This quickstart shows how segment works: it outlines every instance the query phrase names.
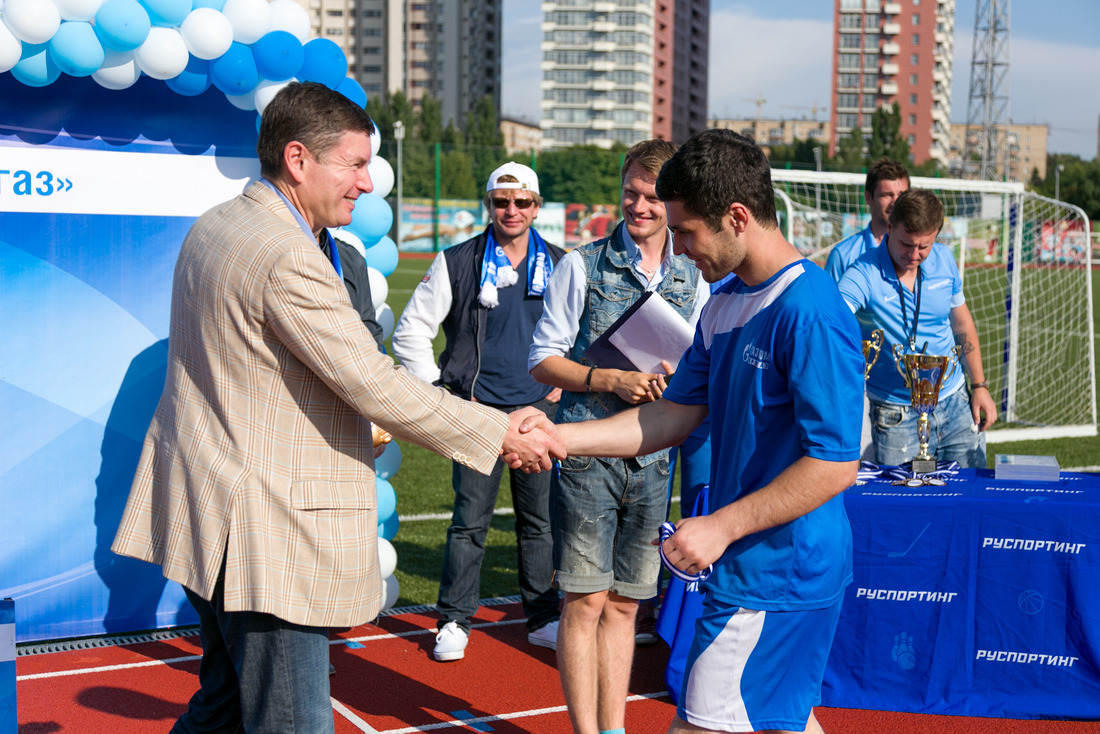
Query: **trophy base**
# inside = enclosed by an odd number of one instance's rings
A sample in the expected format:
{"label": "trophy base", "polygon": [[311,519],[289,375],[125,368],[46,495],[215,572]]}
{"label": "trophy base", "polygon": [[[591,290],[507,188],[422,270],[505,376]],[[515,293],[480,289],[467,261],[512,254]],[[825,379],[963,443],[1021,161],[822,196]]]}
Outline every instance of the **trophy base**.
{"label": "trophy base", "polygon": [[924,459],[914,458],[911,463],[911,471],[917,474],[924,474],[936,471],[938,463],[935,459]]}

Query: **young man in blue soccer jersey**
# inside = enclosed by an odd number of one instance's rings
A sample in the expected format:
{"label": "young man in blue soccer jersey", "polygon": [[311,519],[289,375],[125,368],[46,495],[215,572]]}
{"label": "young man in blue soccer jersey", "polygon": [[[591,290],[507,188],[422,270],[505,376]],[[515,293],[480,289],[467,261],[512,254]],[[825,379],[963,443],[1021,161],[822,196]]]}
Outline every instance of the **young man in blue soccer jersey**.
{"label": "young man in blue soccer jersey", "polygon": [[[902,345],[905,353],[925,352],[930,355],[948,355],[956,344],[960,347],[963,364],[943,381],[931,420],[931,450],[938,460],[959,462],[963,467],[982,468],[986,466],[985,431],[997,421],[997,410],[984,375],[977,331],[963,294],[962,278],[949,247],[935,242],[943,223],[943,205],[932,191],[912,188],[899,196],[892,209],[883,245],[864,254],[847,269],[839,284],[840,294],[859,320],[867,339],[874,328],[884,330],[883,350],[890,355],[893,345]],[[883,359],[872,368],[867,383],[875,462],[885,465],[899,465],[913,459],[919,450],[917,431],[918,412],[911,407],[911,395],[891,358]],[[963,372],[970,378],[969,388]]]}
{"label": "young man in blue soccer jersey", "polygon": [[666,204],[676,251],[691,258],[709,283],[733,272],[736,276],[715,291],[701,316],[693,344],[684,355],[661,399],[603,420],[557,426],[570,455],[633,456],[678,443],[710,413],[713,449],[709,515],[683,519],[662,547],[669,561],[691,574],[714,564],[705,585],[706,601],[687,663],[684,685],[670,734],[712,731],[822,731],[813,715],[845,588],[851,580],[851,533],[840,494],[856,480],[863,387],[863,363],[858,325],[826,272],[801,257],[778,229],[768,162],[757,145],[732,131],[713,129],[692,137],[662,168],[655,191]]}
{"label": "young man in blue soccer jersey", "polygon": [[908,172],[902,164],[885,157],[875,162],[868,170],[865,183],[864,197],[870,216],[870,222],[866,228],[835,244],[828,256],[824,270],[838,283],[845,272],[863,253],[879,247],[888,229],[888,219],[894,203],[901,193],[909,189],[910,181]]}

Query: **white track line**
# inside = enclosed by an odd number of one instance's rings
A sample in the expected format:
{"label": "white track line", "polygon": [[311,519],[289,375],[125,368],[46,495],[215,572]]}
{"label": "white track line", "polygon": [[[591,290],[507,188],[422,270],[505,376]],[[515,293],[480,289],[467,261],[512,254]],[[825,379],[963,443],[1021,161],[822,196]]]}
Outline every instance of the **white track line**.
{"label": "white track line", "polygon": [[[391,730],[379,731],[378,734],[413,734],[447,728],[465,727],[483,723],[489,723],[497,721],[505,721],[549,714],[565,712],[567,708],[563,705],[546,708],[473,718],[459,719],[434,723],[420,727],[409,727]],[[663,697],[667,697],[667,691],[657,693],[633,695],[627,698],[627,702],[633,702]]]}
{"label": "white track line", "polygon": [[[158,666],[200,660],[202,655],[189,655],[178,657],[129,663],[23,675],[17,676],[17,682],[25,681],[94,674],[123,670]],[[351,638],[342,638],[329,640],[330,646],[345,644],[349,642],[361,643],[412,637],[420,635],[436,635],[436,629],[425,629],[396,633],[384,633]],[[526,622],[522,619],[473,624],[472,628],[477,629],[506,626]]]}
{"label": "white track line", "polygon": [[334,698],[330,698],[335,713],[338,713],[355,726],[361,731],[370,734],[378,734],[378,731],[372,727],[365,721],[341,703]]}

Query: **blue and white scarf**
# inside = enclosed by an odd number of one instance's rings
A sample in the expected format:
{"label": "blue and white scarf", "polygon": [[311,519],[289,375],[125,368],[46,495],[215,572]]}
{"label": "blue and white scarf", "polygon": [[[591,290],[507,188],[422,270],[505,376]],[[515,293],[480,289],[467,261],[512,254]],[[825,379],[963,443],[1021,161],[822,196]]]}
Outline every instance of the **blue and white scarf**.
{"label": "blue and white scarf", "polygon": [[[481,269],[480,282],[479,303],[486,308],[495,308],[499,303],[498,289],[508,287],[516,283],[518,277],[507,256],[495,238],[493,229],[490,225],[487,235],[487,241]],[[534,228],[530,227],[527,258],[527,296],[541,297],[546,287],[553,268],[553,263],[547,245]]]}

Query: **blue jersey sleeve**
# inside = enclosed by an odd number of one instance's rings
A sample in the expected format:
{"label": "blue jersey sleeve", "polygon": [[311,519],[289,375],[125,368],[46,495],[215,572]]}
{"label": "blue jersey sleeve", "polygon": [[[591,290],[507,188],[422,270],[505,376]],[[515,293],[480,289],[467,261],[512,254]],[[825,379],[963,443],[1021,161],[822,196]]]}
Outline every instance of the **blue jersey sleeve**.
{"label": "blue jersey sleeve", "polygon": [[851,314],[842,314],[846,319],[821,318],[806,324],[791,336],[789,378],[800,437],[807,456],[828,461],[848,461],[859,459],[864,388],[863,360],[858,327]]}
{"label": "blue jersey sleeve", "polygon": [[868,266],[862,261],[858,261],[845,270],[838,284],[838,288],[843,299],[852,311],[857,311],[866,307],[870,301],[871,295],[870,282],[868,276],[869,271]]}
{"label": "blue jersey sleeve", "polygon": [[696,329],[692,345],[685,351],[667,388],[662,395],[662,399],[685,405],[700,405],[708,403],[709,393],[710,353],[704,343],[702,325],[707,316],[705,310]]}

